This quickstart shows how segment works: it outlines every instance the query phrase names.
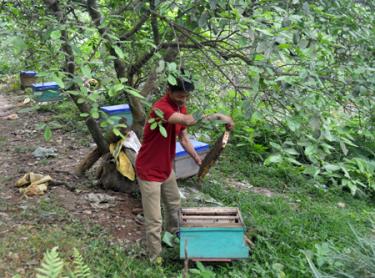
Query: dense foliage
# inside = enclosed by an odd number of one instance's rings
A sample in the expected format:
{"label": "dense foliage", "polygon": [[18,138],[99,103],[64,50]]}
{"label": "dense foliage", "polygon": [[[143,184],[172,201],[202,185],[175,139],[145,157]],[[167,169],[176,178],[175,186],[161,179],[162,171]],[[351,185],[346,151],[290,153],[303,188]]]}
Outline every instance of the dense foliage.
{"label": "dense foliage", "polygon": [[[130,102],[136,123],[143,124],[147,103],[162,92],[166,81],[175,82],[174,72],[182,65],[194,74],[197,85],[196,95],[192,100],[192,110],[201,113],[219,111],[230,113],[237,123],[233,142],[252,160],[284,167],[294,166],[300,173],[311,177],[315,185],[325,189],[332,186],[348,188],[353,195],[360,192],[375,193],[375,100],[374,89],[375,25],[374,4],[370,1],[341,0],[337,1],[249,1],[242,0],[222,1],[218,0],[202,1],[126,1],[104,0],[93,1],[53,0],[2,1],[1,13],[1,59],[0,72],[15,73],[22,69],[36,69],[42,79],[57,81],[79,106],[83,118],[99,118],[99,105],[111,103]],[[92,76],[100,81],[102,88],[90,91],[83,86],[83,81]],[[110,118],[104,125],[113,123]],[[115,125],[115,132],[120,133]]]}

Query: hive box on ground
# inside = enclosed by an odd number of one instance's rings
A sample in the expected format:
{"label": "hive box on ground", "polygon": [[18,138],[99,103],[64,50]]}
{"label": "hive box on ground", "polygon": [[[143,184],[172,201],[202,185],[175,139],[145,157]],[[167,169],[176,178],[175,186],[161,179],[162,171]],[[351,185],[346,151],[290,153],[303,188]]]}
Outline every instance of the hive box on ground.
{"label": "hive box on ground", "polygon": [[244,259],[249,256],[249,248],[246,243],[245,238],[245,233],[246,229],[243,222],[239,208],[221,207],[217,208],[211,207],[201,207],[199,208],[182,208],[179,212],[180,251],[180,258],[185,260],[185,251],[187,254],[187,258],[196,261],[226,261]]}
{"label": "hive box on ground", "polygon": [[21,71],[20,74],[20,79],[21,87],[22,89],[33,86],[31,85],[35,83],[36,83],[37,79],[37,73],[34,71]]}
{"label": "hive box on ground", "polygon": [[33,91],[34,99],[39,102],[48,102],[61,100],[63,99],[63,95],[61,94],[59,85],[55,82],[43,82],[45,83],[41,83],[33,84],[32,87]]}
{"label": "hive box on ground", "polygon": [[[128,126],[132,125],[133,119],[132,115],[131,110],[128,104],[120,104],[118,105],[104,106],[100,108],[103,112],[104,112],[109,116],[118,116],[126,119],[127,123]],[[118,120],[114,122],[118,123]]]}
{"label": "hive box on ground", "polygon": [[[185,151],[178,141],[176,144],[176,154],[174,162],[174,167],[176,178],[186,178],[194,175],[198,173],[199,167],[189,154]],[[194,140],[190,140],[199,156],[203,159],[209,150],[209,144],[205,143]]]}

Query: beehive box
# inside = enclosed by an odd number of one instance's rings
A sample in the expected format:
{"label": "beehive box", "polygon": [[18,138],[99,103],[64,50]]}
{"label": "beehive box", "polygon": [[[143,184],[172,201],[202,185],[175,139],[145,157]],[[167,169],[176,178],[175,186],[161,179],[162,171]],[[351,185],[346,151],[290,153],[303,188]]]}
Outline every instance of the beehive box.
{"label": "beehive box", "polygon": [[239,208],[203,208],[184,208],[180,209],[179,216],[180,246],[180,258],[185,260],[185,251],[187,254],[187,258],[192,260],[201,261],[225,261],[243,259],[249,257],[249,248],[245,241],[245,233],[246,229],[243,222]]}
{"label": "beehive box", "polygon": [[21,71],[20,74],[20,79],[21,87],[22,89],[33,86],[31,85],[35,83],[36,83],[37,79],[37,73],[34,71]]}
{"label": "beehive box", "polygon": [[[194,175],[198,173],[199,167],[193,159],[183,148],[181,144],[178,141],[176,144],[176,153],[174,163],[174,167],[176,178],[186,178]],[[209,150],[209,144],[194,140],[190,140],[195,149],[199,156],[203,159]]]}
{"label": "beehive box", "polygon": [[[127,123],[128,126],[132,125],[133,121],[133,119],[130,107],[128,104],[120,104],[118,105],[105,106],[99,108],[109,116],[118,116],[126,119]],[[118,120],[113,121],[118,124],[119,120]]]}
{"label": "beehive box", "polygon": [[59,85],[55,82],[43,82],[45,83],[41,83],[33,84],[32,86],[34,98],[37,102],[48,102],[61,100],[63,99],[63,95],[61,94]]}

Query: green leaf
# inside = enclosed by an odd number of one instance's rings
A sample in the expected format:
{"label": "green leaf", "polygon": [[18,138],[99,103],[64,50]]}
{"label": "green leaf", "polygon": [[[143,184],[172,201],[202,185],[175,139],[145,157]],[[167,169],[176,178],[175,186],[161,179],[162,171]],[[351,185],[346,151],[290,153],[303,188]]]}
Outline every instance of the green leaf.
{"label": "green leaf", "polygon": [[123,90],[126,87],[122,84],[120,83],[116,83],[118,84],[113,85],[110,89],[108,93],[109,96],[113,97],[117,95],[119,91]]}
{"label": "green leaf", "polygon": [[348,150],[344,142],[340,141],[340,147],[342,151],[345,156],[348,154]]}
{"label": "green leaf", "polygon": [[254,60],[257,61],[263,61],[265,58],[265,56],[261,54],[257,54],[257,56],[256,54]]}
{"label": "green leaf", "polygon": [[65,85],[62,79],[58,76],[54,74],[52,77],[53,81],[54,81],[58,84],[60,88],[64,89],[65,87]]}
{"label": "green leaf", "polygon": [[87,65],[85,67],[84,65],[81,69],[82,73],[85,78],[91,78],[91,75],[92,77],[90,66],[89,68]]}
{"label": "green leaf", "polygon": [[264,163],[265,165],[269,165],[273,163],[278,163],[283,161],[283,159],[281,155],[279,154],[274,154],[276,155],[272,155],[267,158]]}
{"label": "green leaf", "polygon": [[154,111],[157,116],[162,119],[164,116],[163,110],[162,112],[160,109],[155,109]]}
{"label": "green leaf", "polygon": [[313,177],[315,177],[320,173],[320,169],[318,167],[311,165],[309,166],[305,166],[305,168],[303,172],[305,174],[309,175]]}
{"label": "green leaf", "polygon": [[172,85],[176,85],[177,84],[177,80],[176,79],[173,75],[169,74],[167,79],[169,84]]}
{"label": "green leaf", "polygon": [[98,111],[96,110],[97,111],[93,111],[92,110],[91,115],[94,119],[98,119],[100,117]]}
{"label": "green leaf", "polygon": [[79,98],[77,101],[78,104],[81,104],[85,102],[85,99],[83,98]]}
{"label": "green leaf", "polygon": [[164,71],[165,67],[165,62],[164,60],[160,60],[158,64],[158,68],[157,66],[156,71],[158,73],[162,73]]}
{"label": "green leaf", "polygon": [[130,94],[138,98],[144,99],[144,95],[143,97],[139,92],[132,88],[128,87],[124,89],[126,90],[125,91]]}
{"label": "green leaf", "polygon": [[153,130],[158,126],[158,123],[157,122],[153,122],[150,126],[150,129]]}
{"label": "green leaf", "polygon": [[59,30],[54,30],[56,31],[52,31],[50,34],[51,39],[56,40],[60,39],[61,35],[61,31]]}
{"label": "green leaf", "polygon": [[317,149],[316,146],[312,145],[308,145],[305,150],[304,153],[305,153],[307,157],[311,158],[314,154],[316,154]]}
{"label": "green leaf", "polygon": [[151,118],[148,120],[148,124],[149,122],[150,124],[156,121],[155,118]]}
{"label": "green leaf", "polygon": [[287,120],[287,124],[290,129],[290,130],[294,132],[300,128],[300,123],[296,122],[295,120],[289,119]]}
{"label": "green leaf", "polygon": [[87,113],[80,113],[80,116],[83,117],[87,117],[90,115]]}
{"label": "green leaf", "polygon": [[117,55],[120,59],[124,59],[125,57],[125,55],[121,48],[117,47],[119,46],[114,45],[113,47]]}
{"label": "green leaf", "polygon": [[173,235],[167,231],[165,231],[163,235],[162,242],[163,242],[170,247],[173,247],[174,246],[173,241]]}
{"label": "green leaf", "polygon": [[330,172],[332,172],[337,171],[341,169],[340,166],[329,163],[327,163],[322,167],[325,169]]}
{"label": "green leaf", "polygon": [[295,159],[291,157],[287,157],[286,160],[296,165],[301,166],[302,164],[298,161]]}
{"label": "green leaf", "polygon": [[177,71],[177,64],[173,62],[172,63],[168,63],[168,64],[167,68],[169,72],[173,72]]}
{"label": "green leaf", "polygon": [[36,277],[39,278],[58,278],[62,274],[64,265],[64,261],[59,257],[58,248],[59,247],[55,247],[50,250],[51,251],[46,251],[43,258],[41,265],[41,267],[36,269],[37,272]]}
{"label": "green leaf", "polygon": [[[115,135],[122,138],[123,139],[125,139],[125,137],[118,128],[114,127],[113,126],[112,130]],[[121,151],[121,146],[119,143],[118,147],[119,148],[114,151],[117,152],[116,156],[118,156],[120,149]]]}
{"label": "green leaf", "polygon": [[43,133],[45,141],[47,141],[47,142],[51,140],[52,136],[52,131],[49,126],[46,126],[44,130],[44,135]]}
{"label": "green leaf", "polygon": [[[26,43],[25,42],[22,38],[16,37],[15,37],[12,42],[13,48],[15,52],[16,53],[18,54],[25,50],[27,47]],[[38,74],[40,77],[39,73]]]}
{"label": "green leaf", "polygon": [[284,153],[285,152],[292,155],[299,155],[299,153],[293,148],[286,148],[288,149],[284,149]]}
{"label": "green leaf", "polygon": [[168,134],[167,136],[167,132],[165,128],[161,125],[159,125],[159,130],[161,134],[164,138],[167,138]]}

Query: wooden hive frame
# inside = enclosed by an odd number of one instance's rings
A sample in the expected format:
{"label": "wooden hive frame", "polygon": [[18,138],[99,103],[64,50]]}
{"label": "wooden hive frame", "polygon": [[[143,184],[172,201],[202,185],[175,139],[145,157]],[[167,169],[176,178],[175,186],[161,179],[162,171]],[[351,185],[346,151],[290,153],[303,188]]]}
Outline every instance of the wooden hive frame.
{"label": "wooden hive frame", "polygon": [[244,223],[240,212],[238,208],[222,207],[202,207],[198,208],[184,208],[180,209],[179,214],[179,223],[180,227],[239,227],[243,227]]}

